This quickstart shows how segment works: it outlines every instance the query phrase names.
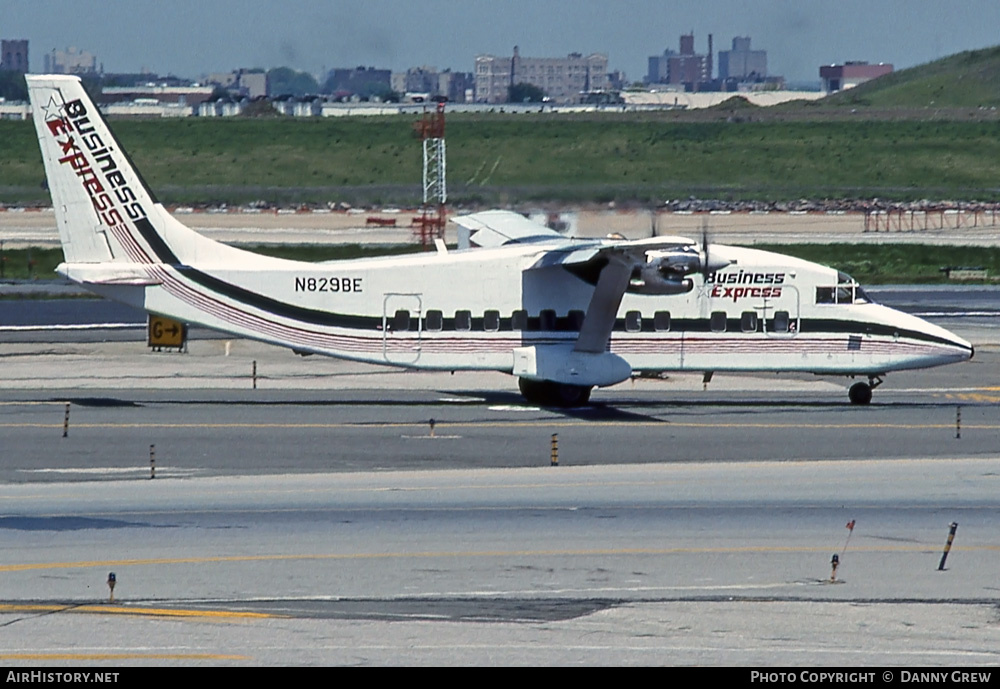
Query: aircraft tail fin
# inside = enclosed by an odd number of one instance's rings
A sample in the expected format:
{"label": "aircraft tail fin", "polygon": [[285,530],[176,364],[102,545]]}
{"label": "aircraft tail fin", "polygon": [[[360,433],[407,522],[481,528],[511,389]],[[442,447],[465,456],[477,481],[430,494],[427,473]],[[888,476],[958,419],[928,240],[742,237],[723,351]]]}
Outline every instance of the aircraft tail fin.
{"label": "aircraft tail fin", "polygon": [[66,75],[26,75],[35,125],[64,252],[67,263],[177,263],[176,247],[189,243],[209,242],[173,219],[157,201],[76,76]]}

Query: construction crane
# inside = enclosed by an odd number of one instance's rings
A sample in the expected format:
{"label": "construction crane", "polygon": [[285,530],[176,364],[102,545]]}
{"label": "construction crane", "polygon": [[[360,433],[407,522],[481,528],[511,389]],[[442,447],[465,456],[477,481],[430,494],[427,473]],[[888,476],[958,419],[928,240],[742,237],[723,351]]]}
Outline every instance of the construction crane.
{"label": "construction crane", "polygon": [[422,140],[423,156],[423,191],[421,215],[413,219],[414,236],[419,238],[422,245],[428,246],[437,238],[443,238],[445,229],[447,192],[446,183],[446,159],[444,102],[439,102],[434,113],[425,112],[423,118],[413,125],[415,134]]}

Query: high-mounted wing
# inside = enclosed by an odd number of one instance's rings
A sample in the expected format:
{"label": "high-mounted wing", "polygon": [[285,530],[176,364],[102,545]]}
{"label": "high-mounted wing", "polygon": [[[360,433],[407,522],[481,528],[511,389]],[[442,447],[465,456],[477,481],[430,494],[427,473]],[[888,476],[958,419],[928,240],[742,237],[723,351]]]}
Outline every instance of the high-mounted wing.
{"label": "high-mounted wing", "polygon": [[561,346],[532,346],[515,350],[515,375],[573,384],[588,377],[602,386],[628,378],[630,367],[622,360],[608,351],[611,336],[624,293],[629,290],[649,294],[678,294],[690,291],[694,287],[690,275],[697,272],[707,273],[725,267],[729,261],[709,258],[707,247],[699,248],[695,241],[681,237],[657,237],[639,240],[569,238],[509,211],[489,211],[455,218],[456,223],[475,232],[470,239],[480,246],[494,247],[517,243],[553,241],[527,270],[538,270],[560,266],[572,271],[595,285],[578,337],[571,350],[563,350]]}
{"label": "high-mounted wing", "polygon": [[511,244],[566,239],[560,233],[534,222],[515,212],[502,210],[492,210],[453,218],[455,223],[474,232],[470,237],[471,241],[481,247],[495,247]]}

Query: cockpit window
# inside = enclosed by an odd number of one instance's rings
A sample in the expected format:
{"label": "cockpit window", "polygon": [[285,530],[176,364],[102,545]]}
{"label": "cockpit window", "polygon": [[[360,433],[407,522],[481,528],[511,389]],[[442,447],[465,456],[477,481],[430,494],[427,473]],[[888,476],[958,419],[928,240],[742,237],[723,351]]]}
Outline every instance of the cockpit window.
{"label": "cockpit window", "polygon": [[829,287],[816,287],[816,304],[832,304],[836,303],[836,292],[835,288]]}
{"label": "cockpit window", "polygon": [[846,273],[838,272],[838,284],[834,286],[822,286],[816,288],[816,304],[848,304],[871,303],[871,300],[858,283]]}

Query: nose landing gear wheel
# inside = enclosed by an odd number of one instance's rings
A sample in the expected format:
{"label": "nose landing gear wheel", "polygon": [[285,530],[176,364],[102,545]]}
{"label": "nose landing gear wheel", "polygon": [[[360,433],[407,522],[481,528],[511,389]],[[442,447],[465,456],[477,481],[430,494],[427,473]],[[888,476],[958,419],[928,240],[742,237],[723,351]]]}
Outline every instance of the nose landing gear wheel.
{"label": "nose landing gear wheel", "polygon": [[850,387],[849,392],[849,398],[852,404],[861,405],[869,404],[872,398],[872,386],[863,382],[857,382]]}

